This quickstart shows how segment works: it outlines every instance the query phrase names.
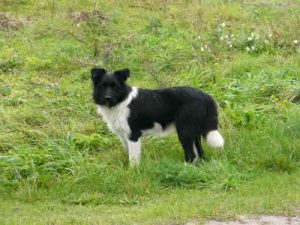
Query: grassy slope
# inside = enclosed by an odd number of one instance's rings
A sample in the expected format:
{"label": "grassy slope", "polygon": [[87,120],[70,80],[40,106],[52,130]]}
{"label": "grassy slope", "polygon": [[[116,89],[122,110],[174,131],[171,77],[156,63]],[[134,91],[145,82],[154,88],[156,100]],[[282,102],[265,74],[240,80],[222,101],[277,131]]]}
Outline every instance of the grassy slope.
{"label": "grassy slope", "polygon": [[[300,205],[299,151],[300,141],[299,79],[300,69],[299,46],[292,43],[300,37],[299,1],[257,1],[245,4],[238,1],[190,1],[186,3],[145,1],[53,1],[32,1],[0,1],[0,11],[6,12],[26,22],[24,27],[18,30],[0,30],[0,93],[1,97],[0,114],[0,205],[1,209],[0,222],[14,224],[52,223],[56,224],[107,223],[157,223],[171,221],[183,222],[191,218],[200,219],[212,217],[225,218],[241,214],[276,213],[293,214]],[[128,67],[132,70],[131,84],[143,87],[159,87],[181,85],[190,85],[201,88],[214,96],[220,104],[220,118],[221,128],[226,140],[226,148],[221,152],[205,147],[207,159],[194,166],[183,167],[183,154],[175,135],[168,138],[149,138],[145,140],[142,163],[139,169],[128,169],[126,156],[119,142],[98,118],[91,100],[89,72],[92,65],[100,65],[112,69]],[[91,12],[88,21],[76,21],[70,14],[81,11]],[[101,13],[91,16],[94,8]]]}

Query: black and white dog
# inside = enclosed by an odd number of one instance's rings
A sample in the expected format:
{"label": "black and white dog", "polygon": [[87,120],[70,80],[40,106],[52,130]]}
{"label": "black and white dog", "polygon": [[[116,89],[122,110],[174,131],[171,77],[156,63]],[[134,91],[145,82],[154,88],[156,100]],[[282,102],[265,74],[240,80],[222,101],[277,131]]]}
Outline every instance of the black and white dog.
{"label": "black and white dog", "polygon": [[177,87],[164,89],[150,90],[131,87],[126,84],[126,80],[130,75],[130,71],[126,69],[113,72],[108,72],[102,68],[93,68],[91,71],[93,83],[93,96],[98,112],[106,122],[110,130],[114,133],[118,135],[129,155],[129,160],[131,165],[138,164],[140,160],[141,148],[141,137],[145,135],[150,135],[155,133],[161,135],[165,135],[176,129],[180,141],[185,153],[185,161],[189,163],[194,162],[199,158],[203,157],[203,150],[201,146],[201,136],[206,138],[208,144],[212,147],[223,147],[224,141],[218,130],[218,122],[217,107],[215,102],[211,96],[197,89],[189,87]]}

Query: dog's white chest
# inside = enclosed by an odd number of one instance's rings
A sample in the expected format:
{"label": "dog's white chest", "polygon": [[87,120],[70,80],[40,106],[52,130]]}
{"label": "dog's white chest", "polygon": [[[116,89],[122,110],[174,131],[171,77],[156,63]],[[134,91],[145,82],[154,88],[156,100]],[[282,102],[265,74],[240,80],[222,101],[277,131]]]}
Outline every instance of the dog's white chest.
{"label": "dog's white chest", "polygon": [[114,133],[121,137],[124,137],[124,135],[129,135],[130,133],[130,128],[128,122],[128,118],[130,114],[130,110],[128,106],[134,97],[135,98],[138,94],[138,89],[134,87],[133,87],[127,98],[116,106],[110,108],[106,106],[97,105],[97,113],[101,115],[104,120],[107,124],[109,129]]}
{"label": "dog's white chest", "polygon": [[109,108],[104,106],[104,107],[98,105],[97,107],[97,111],[102,117],[107,124],[108,128],[114,133],[118,135],[124,134],[128,134],[130,133],[130,129],[128,124],[129,110],[128,106],[122,107],[117,107]]}

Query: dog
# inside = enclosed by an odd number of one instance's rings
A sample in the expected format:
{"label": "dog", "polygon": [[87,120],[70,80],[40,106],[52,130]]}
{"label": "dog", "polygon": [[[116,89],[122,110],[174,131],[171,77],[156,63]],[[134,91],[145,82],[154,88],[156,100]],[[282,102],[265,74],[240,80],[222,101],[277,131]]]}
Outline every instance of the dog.
{"label": "dog", "polygon": [[176,129],[179,140],[184,150],[185,160],[186,163],[194,163],[199,158],[204,158],[204,153],[201,144],[201,136],[206,139],[209,146],[222,148],[224,144],[224,140],[218,129],[218,121],[217,104],[211,96],[198,89],[190,87],[179,87],[151,90],[134,87],[129,86],[126,82],[130,75],[130,70],[126,69],[110,72],[102,68],[96,67],[91,70],[91,74],[93,86],[93,99],[97,109],[97,113],[101,115],[104,120],[107,124],[109,129],[119,137],[128,153],[129,157],[129,163],[133,166],[139,164],[141,152],[141,137],[147,135],[158,134],[164,137]]}

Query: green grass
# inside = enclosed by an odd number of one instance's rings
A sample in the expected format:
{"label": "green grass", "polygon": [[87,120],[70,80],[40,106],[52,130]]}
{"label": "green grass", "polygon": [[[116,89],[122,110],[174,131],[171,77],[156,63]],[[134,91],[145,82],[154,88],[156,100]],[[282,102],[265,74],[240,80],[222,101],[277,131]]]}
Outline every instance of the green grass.
{"label": "green grass", "polygon": [[[0,1],[0,10],[16,20],[22,21],[24,25],[18,29],[6,29],[0,21],[0,224],[163,224],[182,223],[192,220],[203,222],[210,218],[226,219],[243,214],[296,214],[300,206],[300,54],[300,46],[294,42],[300,38],[299,1],[196,1],[71,1],[5,1]],[[148,138],[143,141],[142,163],[138,168],[129,168],[127,157],[118,138],[111,134],[106,126],[96,114],[91,95],[90,69],[95,65],[102,66],[112,70],[127,67],[133,71],[129,83],[136,86],[152,88],[188,85],[200,88],[214,96],[220,106],[220,127],[226,143],[223,151],[211,149],[204,143],[206,159],[192,166],[184,166],[182,150],[175,135],[165,138]],[[89,18],[82,20],[74,18],[82,12],[86,12]]]}
{"label": "green grass", "polygon": [[[225,219],[238,217],[241,214],[258,214],[265,213],[272,214],[291,215],[291,208],[299,206],[299,179],[297,175],[279,174],[270,173],[264,175],[264,177],[248,183],[240,187],[239,191],[230,192],[214,190],[195,190],[182,188],[165,191],[158,195],[154,195],[146,201],[133,204],[124,198],[118,205],[104,204],[68,204],[51,200],[45,201],[29,202],[11,201],[3,203],[1,210],[3,218],[0,221],[5,224],[112,224],[181,224],[188,221],[195,220],[203,223],[205,219],[216,218],[221,218]],[[92,198],[97,196],[90,196],[86,193],[83,198]],[[290,183],[289,189],[285,184]]]}

